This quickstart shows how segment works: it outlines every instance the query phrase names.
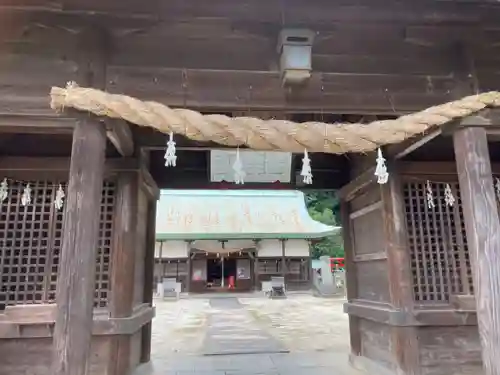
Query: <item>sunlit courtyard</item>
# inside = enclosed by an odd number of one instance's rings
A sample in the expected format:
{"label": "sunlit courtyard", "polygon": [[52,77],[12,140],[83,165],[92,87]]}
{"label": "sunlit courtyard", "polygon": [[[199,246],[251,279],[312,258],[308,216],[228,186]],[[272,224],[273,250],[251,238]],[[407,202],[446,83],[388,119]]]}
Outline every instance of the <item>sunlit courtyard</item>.
{"label": "sunlit courtyard", "polygon": [[348,320],[342,310],[343,300],[316,298],[308,294],[291,295],[284,299],[271,299],[258,295],[247,295],[238,296],[222,296],[182,298],[176,301],[156,300],[157,314],[153,324],[152,363],[140,369],[138,374],[186,374],[215,374],[219,375],[234,374],[334,374],[345,375],[358,373],[348,366],[349,341]]}

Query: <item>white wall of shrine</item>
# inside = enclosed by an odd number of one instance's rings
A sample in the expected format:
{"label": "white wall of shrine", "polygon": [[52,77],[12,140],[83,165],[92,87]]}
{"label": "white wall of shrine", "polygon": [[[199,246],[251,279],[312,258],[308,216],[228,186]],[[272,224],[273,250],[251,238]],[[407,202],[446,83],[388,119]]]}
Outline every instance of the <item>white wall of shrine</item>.
{"label": "white wall of shrine", "polygon": [[[290,257],[306,257],[310,255],[309,248],[309,244],[307,240],[301,239],[293,239],[285,241],[285,256]],[[280,240],[262,240],[259,247],[258,257],[282,257],[282,245]]]}
{"label": "white wall of shrine", "polygon": [[177,241],[171,240],[173,241],[157,241],[155,245],[155,258],[160,258],[160,252],[161,254],[161,258],[165,259],[166,258],[188,258],[189,246],[186,241]]}
{"label": "white wall of shrine", "polygon": [[[172,259],[187,258],[189,251],[189,244],[185,241],[178,241],[157,241],[155,247],[155,258],[160,258],[160,252],[163,259]],[[309,244],[307,240],[303,239],[290,239],[285,242],[285,256],[290,257],[306,257],[310,255]],[[273,258],[282,256],[282,245],[280,240],[273,239],[271,240],[261,240],[259,246],[258,257],[269,257]],[[224,252],[221,243],[215,240],[204,240],[193,242],[193,248],[203,251],[214,252]],[[227,241],[224,246],[227,251],[238,251],[245,248],[251,248],[254,246],[252,240],[235,240],[233,241]]]}

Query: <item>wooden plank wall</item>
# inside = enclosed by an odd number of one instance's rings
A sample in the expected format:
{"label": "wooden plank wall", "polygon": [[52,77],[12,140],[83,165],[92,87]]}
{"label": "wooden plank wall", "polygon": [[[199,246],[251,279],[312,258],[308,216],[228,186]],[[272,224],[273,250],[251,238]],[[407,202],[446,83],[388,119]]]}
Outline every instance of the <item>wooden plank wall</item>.
{"label": "wooden plank wall", "polygon": [[422,375],[461,374],[482,374],[481,345],[479,339],[478,328],[476,324],[471,326],[464,326],[440,327],[434,326],[418,328],[420,357],[422,369]]}
{"label": "wooden plank wall", "polygon": [[[147,248],[148,211],[151,202],[155,202],[154,190],[147,187],[138,168],[139,163],[134,163],[135,167],[120,170],[110,166],[114,162],[107,160],[106,165],[106,176],[109,180],[104,185],[103,197],[101,205],[101,239],[99,243],[101,252],[106,250],[106,256],[99,255],[96,263],[97,273],[95,312],[91,354],[91,367],[88,374],[103,374],[116,375],[116,371],[127,371],[136,367],[140,361],[143,349],[142,326],[151,312],[145,311],[144,290],[144,280],[147,270],[145,262]],[[18,304],[0,313],[3,329],[0,333],[0,375],[16,375],[27,374],[48,375],[50,371],[51,332],[53,300],[36,301],[36,303],[50,303],[46,305],[26,306]],[[4,164],[0,163],[0,170],[7,176],[29,180],[41,175],[48,181],[61,181],[69,167],[68,159],[52,158],[37,158],[38,163],[29,163],[30,158],[3,158]],[[42,194],[33,195],[34,205],[40,204],[40,199],[49,202],[53,206],[52,200]],[[119,272],[121,267],[131,268],[134,276],[130,278],[130,272]],[[50,312],[43,315],[32,313],[33,308]],[[27,319],[31,322],[28,326],[18,322]],[[108,311],[111,312],[111,320],[118,318],[115,322],[107,320]],[[126,285],[131,285],[134,291],[131,295]],[[150,249],[151,255],[154,250],[154,240]],[[130,199],[135,194],[138,200]],[[125,290],[116,286],[125,286]]]}
{"label": "wooden plank wall", "polygon": [[[441,238],[441,243],[435,243],[435,230],[419,233],[419,241],[409,240],[406,235],[415,232],[412,213],[415,205],[426,205],[426,201],[408,190],[425,183],[428,178],[434,181],[456,182],[456,174],[453,163],[443,163],[436,169],[435,163],[402,162],[392,168],[390,183],[380,186],[373,182],[371,173],[363,174],[368,180],[361,188],[349,196],[344,196],[342,221],[346,253],[348,292],[346,310],[350,315],[351,344],[353,363],[375,374],[388,370],[400,374],[436,375],[444,373],[462,374],[482,374],[481,352],[474,304],[463,302],[456,293],[469,293],[474,292],[466,286],[470,276],[466,270],[460,274],[466,284],[463,288],[454,288],[443,267],[454,267],[454,260],[464,260],[468,255],[456,255],[458,247],[467,252],[466,238],[462,238],[461,245]],[[437,290],[421,285],[422,280],[419,276],[422,267],[426,267],[428,273],[436,273],[445,284]],[[419,215],[420,225],[428,226],[427,221],[437,218],[443,210],[437,206],[443,204],[442,187],[435,184],[437,207],[434,214]],[[463,229],[460,221],[450,219],[442,225],[457,226],[447,229],[462,233]],[[431,297],[441,289],[445,290],[443,297],[422,299],[420,294],[426,293]],[[430,252],[431,259],[417,262],[419,255],[414,252]],[[457,212],[461,210],[460,193],[454,189],[457,202],[453,210]],[[493,164],[493,170],[497,171],[498,165]],[[423,287],[427,288],[421,293],[417,293]],[[468,300],[471,295],[461,295]]]}
{"label": "wooden plank wall", "polygon": [[[352,284],[354,276],[355,289],[348,290],[348,296],[349,302],[370,306],[384,307],[390,305],[390,300],[387,258],[385,252],[385,244],[380,187],[375,184],[371,184],[347,204],[348,211],[348,226],[350,230],[351,253],[347,261],[347,282]],[[391,345],[391,332],[389,326],[361,318],[351,319],[351,329],[359,332],[352,332],[359,340],[359,348],[352,348],[362,356],[393,369],[395,365],[390,349]]]}
{"label": "wooden plank wall", "polygon": [[[52,356],[52,338],[36,338],[20,339],[0,340],[0,375],[24,375],[28,374],[45,375],[51,375],[50,367]],[[107,370],[108,362],[113,359],[110,357],[111,337],[107,336],[93,337],[91,348],[91,358],[89,374],[105,374]]]}
{"label": "wooden plank wall", "polygon": [[354,261],[356,265],[357,285],[358,285],[357,298],[363,300],[375,302],[386,303],[390,302],[390,297],[388,293],[388,286],[386,277],[387,273],[387,265],[384,246],[384,232],[381,208],[381,201],[380,190],[378,186],[372,185],[364,192],[350,202],[350,224],[353,237]]}
{"label": "wooden plank wall", "polygon": [[[456,45],[472,45],[473,70],[469,72],[471,91],[493,89],[499,85],[498,54],[500,35],[497,28],[498,8],[486,2],[449,2],[433,1],[421,3],[358,0],[355,4],[322,0],[306,3],[299,1],[245,1],[237,6],[230,0],[217,0],[211,7],[199,0],[176,2],[149,1],[138,4],[120,1],[88,2],[71,0],[72,5],[53,6],[62,2],[41,0],[35,8],[30,1],[1,4],[0,24],[15,24],[8,30],[1,29],[0,95],[8,100],[0,104],[0,112],[25,112],[49,111],[47,95],[51,85],[62,85],[75,77],[76,68],[72,60],[78,53],[80,32],[86,28],[102,29],[109,44],[105,90],[163,101],[169,105],[216,109],[221,111],[258,109],[315,112],[390,114],[416,110],[451,100],[457,90],[456,72],[465,60]],[[284,24],[311,29],[315,34],[312,55],[313,74],[308,85],[296,90],[283,90],[276,49],[278,35]]]}

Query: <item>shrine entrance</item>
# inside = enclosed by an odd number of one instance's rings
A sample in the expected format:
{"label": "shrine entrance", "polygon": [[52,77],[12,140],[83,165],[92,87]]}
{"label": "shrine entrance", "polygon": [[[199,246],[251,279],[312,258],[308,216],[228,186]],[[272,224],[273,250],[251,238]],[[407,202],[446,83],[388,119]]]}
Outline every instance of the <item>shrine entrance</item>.
{"label": "shrine entrance", "polygon": [[[217,248],[239,239],[250,243],[236,248],[249,258],[236,258],[236,286],[249,279],[250,288],[260,288],[272,277],[284,278],[288,289],[310,285],[307,241],[330,230],[313,225],[292,208],[304,189],[339,190],[345,255],[351,364],[375,374],[433,375],[472,374],[499,375],[500,329],[500,223],[497,200],[500,196],[499,91],[498,57],[500,53],[499,4],[478,1],[376,1],[214,0],[152,1],[21,0],[0,2],[0,332],[0,375],[33,373],[39,375],[124,375],[150,360],[155,278],[173,278],[185,288],[205,290],[209,283],[226,287],[230,282],[218,267],[202,241],[214,241]],[[200,211],[231,210],[231,204],[212,206],[201,199],[181,216],[174,212],[159,220],[162,189],[225,192],[233,199],[236,192],[264,190],[268,197],[247,199],[248,216],[242,203],[237,206],[244,219],[196,217]],[[160,257],[156,254],[158,241],[168,249]],[[157,225],[161,224],[164,237],[157,238]],[[268,162],[272,153],[278,162],[273,166]],[[244,160],[250,152],[258,162]],[[231,163],[219,153],[231,153]]]}
{"label": "shrine entrance", "polygon": [[223,255],[224,256],[218,257],[207,257],[207,286],[208,290],[230,290],[235,288],[234,281],[236,278],[236,258],[227,257]]}

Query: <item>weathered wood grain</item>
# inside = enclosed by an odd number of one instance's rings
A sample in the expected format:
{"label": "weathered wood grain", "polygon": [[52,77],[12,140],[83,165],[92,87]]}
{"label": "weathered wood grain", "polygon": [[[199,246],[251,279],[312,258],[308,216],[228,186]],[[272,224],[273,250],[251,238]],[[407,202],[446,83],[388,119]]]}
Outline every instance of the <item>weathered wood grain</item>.
{"label": "weathered wood grain", "polygon": [[[381,185],[381,191],[383,206],[383,218],[385,230],[385,240],[387,256],[389,289],[391,304],[400,311],[407,312],[414,311],[413,280],[410,264],[410,257],[407,245],[407,234],[403,193],[400,177],[396,168],[392,168],[391,175],[387,184]],[[419,349],[416,329],[412,327],[392,327],[391,332],[391,347],[395,360],[396,366],[405,374],[409,375],[418,374],[420,368],[419,359]]]}
{"label": "weathered wood grain", "polygon": [[466,229],[468,249],[471,255],[473,276],[478,318],[478,326],[481,340],[483,364],[486,375],[500,375],[500,364],[498,357],[500,350],[500,273],[498,267],[500,263],[500,223],[490,161],[486,131],[479,127],[470,127],[457,130],[454,136],[455,153]]}
{"label": "weathered wood grain", "polygon": [[[0,340],[0,351],[2,354],[0,357],[0,375],[24,375],[28,374],[45,375],[54,375],[50,368],[51,360],[51,338],[21,338],[19,339]],[[100,375],[104,374],[106,370],[106,366],[109,361],[109,337],[94,337],[92,341],[91,350],[91,360],[88,369],[88,375]]]}
{"label": "weathered wood grain", "polygon": [[[348,302],[358,298],[357,277],[357,265],[353,262],[354,254],[354,243],[353,232],[351,227],[350,212],[350,206],[349,202],[343,200],[341,203],[341,221],[344,244],[346,267],[346,282],[347,296]],[[361,355],[361,335],[359,322],[359,318],[353,315],[349,315],[349,326],[351,351],[352,355],[357,356]]]}
{"label": "weathered wood grain", "polygon": [[[130,173],[123,173],[118,176],[115,210],[114,234],[113,241],[111,275],[111,285],[110,318],[123,318],[133,315],[133,297],[134,282],[136,250],[137,210],[138,186],[138,174]],[[108,370],[109,374],[127,374],[130,366],[130,336],[114,337],[111,347],[111,358]]]}
{"label": "weathered wood grain", "polygon": [[[60,171],[69,172],[71,163],[70,158],[56,157],[2,157],[0,160],[0,171],[4,172],[9,171],[14,171],[18,172],[23,171],[27,172],[42,171]],[[105,160],[105,173],[130,172],[135,172],[139,175],[139,163],[136,159],[130,158],[114,158]]]}
{"label": "weathered wood grain", "polygon": [[[155,236],[156,224],[156,211],[157,201],[155,199],[149,201],[148,205],[147,224],[147,233],[145,255],[145,273],[144,282],[143,301],[151,306],[153,302],[153,286],[155,262],[155,244],[156,240]],[[150,361],[151,355],[152,323],[150,322],[142,328],[141,351],[141,363],[145,363]]]}
{"label": "weathered wood grain", "polygon": [[270,109],[279,110],[292,109],[297,112],[305,111],[316,112],[322,111],[336,113],[340,110],[347,114],[351,111],[367,113],[371,111],[383,113],[406,112],[448,101],[454,84],[451,77],[432,77],[432,87],[429,91],[429,76],[361,74],[313,73],[310,81],[303,87],[283,90],[280,71],[238,71],[195,69],[191,70],[158,68],[146,68],[111,66],[108,70],[108,83],[107,90],[113,93],[124,93],[146,100],[154,100],[173,106],[184,106],[198,108],[232,110],[263,110]]}
{"label": "weathered wood grain", "polygon": [[107,129],[107,135],[109,140],[115,147],[120,154],[125,157],[129,157],[133,155],[134,151],[134,145],[133,134],[129,124],[122,120],[113,119],[104,119]]}
{"label": "weathered wood grain", "polygon": [[56,297],[57,303],[56,321],[54,333],[54,351],[52,369],[52,375],[87,375],[92,329],[92,314],[94,298],[95,268],[101,193],[103,180],[106,138],[104,128],[89,117],[80,119],[74,129],[72,154],[67,195],[63,238]]}
{"label": "weathered wood grain", "polygon": [[131,315],[133,307],[133,293],[130,293],[134,285],[134,278],[130,276],[134,273],[135,259],[135,240],[137,217],[138,175],[133,173],[123,173],[118,176],[116,196],[114,223],[114,230],[112,256],[111,279],[111,284],[110,317],[122,318]]}
{"label": "weathered wood grain", "polygon": [[337,193],[342,199],[346,201],[350,201],[363,190],[374,183],[376,181],[376,177],[374,174],[375,170],[374,166],[353,179],[347,184],[342,187]]}

